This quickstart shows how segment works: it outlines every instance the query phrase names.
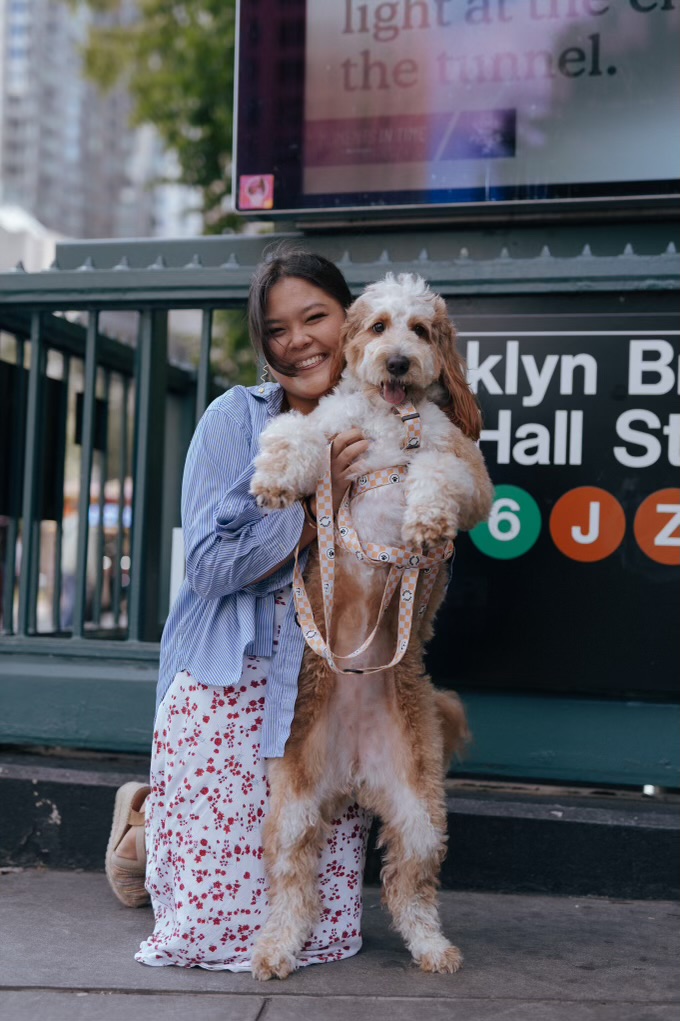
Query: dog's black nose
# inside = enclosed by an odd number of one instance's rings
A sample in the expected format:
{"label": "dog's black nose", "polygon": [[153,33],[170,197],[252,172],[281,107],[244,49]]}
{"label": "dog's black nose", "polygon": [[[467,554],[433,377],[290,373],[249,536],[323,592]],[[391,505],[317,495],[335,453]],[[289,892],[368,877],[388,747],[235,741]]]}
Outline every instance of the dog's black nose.
{"label": "dog's black nose", "polygon": [[387,368],[391,375],[398,377],[403,376],[409,370],[410,362],[407,357],[399,355],[390,358],[387,363]]}

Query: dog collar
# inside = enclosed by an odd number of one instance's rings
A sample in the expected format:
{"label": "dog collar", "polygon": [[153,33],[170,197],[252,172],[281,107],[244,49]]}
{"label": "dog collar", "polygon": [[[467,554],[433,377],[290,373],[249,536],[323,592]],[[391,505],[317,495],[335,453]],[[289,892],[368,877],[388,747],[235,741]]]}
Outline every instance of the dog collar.
{"label": "dog collar", "polygon": [[402,444],[403,449],[415,449],[420,446],[421,432],[421,426],[420,415],[415,406],[408,402],[392,407],[393,413],[397,415],[401,420],[405,428],[406,433],[405,440]]}

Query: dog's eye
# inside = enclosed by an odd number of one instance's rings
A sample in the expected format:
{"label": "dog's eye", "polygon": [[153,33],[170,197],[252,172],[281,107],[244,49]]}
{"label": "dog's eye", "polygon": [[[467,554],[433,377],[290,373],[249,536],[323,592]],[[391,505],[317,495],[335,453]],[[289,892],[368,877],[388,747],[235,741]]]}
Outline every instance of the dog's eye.
{"label": "dog's eye", "polygon": [[373,324],[372,329],[376,334],[380,334],[384,332],[385,328],[385,322],[379,321]]}
{"label": "dog's eye", "polygon": [[428,334],[426,328],[421,324],[415,324],[412,329],[417,336],[421,338],[427,338]]}

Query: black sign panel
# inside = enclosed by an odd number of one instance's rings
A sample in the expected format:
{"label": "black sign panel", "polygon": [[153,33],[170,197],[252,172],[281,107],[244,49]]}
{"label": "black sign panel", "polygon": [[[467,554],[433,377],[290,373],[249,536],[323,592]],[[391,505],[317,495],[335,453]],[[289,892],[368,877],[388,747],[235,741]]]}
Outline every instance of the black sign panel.
{"label": "black sign panel", "polygon": [[[23,493],[25,412],[28,387],[28,371],[0,360],[0,437],[9,438],[5,445],[7,456],[0,461],[0,515],[18,519],[21,515],[21,504]],[[39,520],[57,520],[61,517],[63,502],[63,449],[59,441],[59,431],[55,428],[47,428],[43,435],[44,448],[42,452],[38,512]],[[44,382],[44,414],[46,423],[57,423],[65,417],[67,391],[64,382],[47,377]]]}
{"label": "black sign panel", "polygon": [[[619,315],[603,312],[601,299],[579,314],[577,297],[564,314],[527,314],[455,316],[459,329],[459,345],[468,362],[468,377],[482,404],[485,422],[481,444],[497,493],[490,521],[458,539],[452,582],[430,652],[430,667],[436,679],[472,689],[537,690],[612,696],[677,697],[680,608],[680,334],[678,317],[636,308]],[[646,299],[649,305],[664,308],[660,298]],[[621,303],[612,297],[610,309]]]}

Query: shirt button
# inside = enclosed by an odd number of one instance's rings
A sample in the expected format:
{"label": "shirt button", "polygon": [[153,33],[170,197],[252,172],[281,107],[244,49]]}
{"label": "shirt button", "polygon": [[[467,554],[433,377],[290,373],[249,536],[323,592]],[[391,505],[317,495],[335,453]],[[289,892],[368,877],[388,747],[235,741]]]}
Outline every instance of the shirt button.
{"label": "shirt button", "polygon": [[264,393],[264,386],[261,386],[258,392],[260,393]]}

